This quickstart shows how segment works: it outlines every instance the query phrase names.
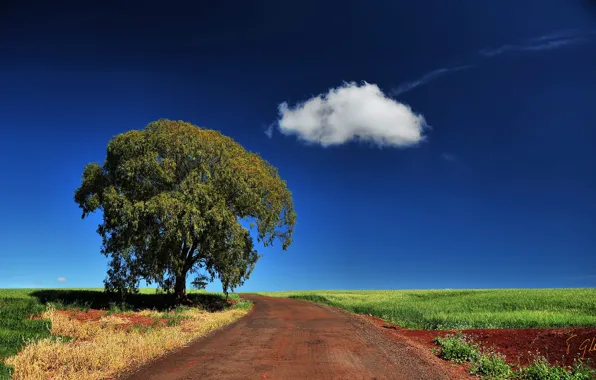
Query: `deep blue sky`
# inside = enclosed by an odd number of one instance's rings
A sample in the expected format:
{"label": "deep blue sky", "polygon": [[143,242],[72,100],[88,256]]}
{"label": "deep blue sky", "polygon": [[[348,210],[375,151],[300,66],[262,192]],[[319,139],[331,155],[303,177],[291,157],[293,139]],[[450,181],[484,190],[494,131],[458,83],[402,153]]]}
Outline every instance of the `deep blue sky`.
{"label": "deep blue sky", "polygon": [[[298,219],[292,247],[285,253],[278,246],[260,251],[265,255],[242,290],[539,287],[592,287],[596,285],[596,45],[596,2],[586,0],[518,1],[306,1],[203,1],[201,6],[173,2],[74,2],[60,6],[12,1],[0,9],[0,147],[3,157],[0,192],[0,287],[102,287],[106,266],[96,229],[100,215],[82,221],[73,197],[85,163],[104,160],[107,142],[115,135],[162,118],[178,119],[223,132],[274,164],[293,192]],[[277,105],[285,101],[291,105],[349,81],[376,83],[386,94],[406,82],[414,81],[435,70],[473,64],[473,68],[449,72],[396,97],[427,119],[426,141],[412,148],[380,148],[356,142],[330,147],[308,144],[275,131],[270,140],[263,131],[278,118]],[[569,31],[575,37],[542,49],[543,36],[565,36]],[[500,54],[483,58],[479,51],[503,48]],[[217,283],[207,289],[220,290]]]}

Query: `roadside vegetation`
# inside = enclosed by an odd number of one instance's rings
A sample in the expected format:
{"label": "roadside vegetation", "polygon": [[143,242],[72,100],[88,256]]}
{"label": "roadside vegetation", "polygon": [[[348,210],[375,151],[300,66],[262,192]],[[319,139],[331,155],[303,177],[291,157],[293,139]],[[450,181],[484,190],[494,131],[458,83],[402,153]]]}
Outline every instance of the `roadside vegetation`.
{"label": "roadside vegetation", "polygon": [[371,291],[313,291],[258,293],[267,296],[287,297],[311,301],[338,307],[359,314],[369,314],[406,328],[417,329],[446,329],[499,328],[534,328],[584,326],[596,326],[596,288],[586,289],[506,289],[472,290],[393,290]]}
{"label": "roadside vegetation", "polygon": [[514,367],[507,363],[504,356],[488,349],[473,341],[471,337],[460,332],[455,334],[449,334],[444,337],[437,337],[436,342],[442,347],[436,352],[442,359],[458,363],[471,363],[468,373],[487,379],[513,379],[536,380],[548,380],[552,379],[563,380],[588,380],[596,378],[596,370],[581,361],[576,361],[572,367],[564,367],[550,364],[544,357],[537,357],[530,365],[522,367]]}
{"label": "roadside vegetation", "polygon": [[188,296],[192,306],[176,306],[166,294],[155,294],[155,289],[141,289],[140,294],[132,295],[123,302],[117,302],[98,289],[61,290],[43,289],[0,289],[0,379],[39,379],[43,378],[66,379],[94,379],[109,378],[158,356],[171,349],[179,347],[214,329],[230,323],[247,314],[252,306],[250,302],[231,295],[227,303],[223,294],[200,291],[190,291]]}

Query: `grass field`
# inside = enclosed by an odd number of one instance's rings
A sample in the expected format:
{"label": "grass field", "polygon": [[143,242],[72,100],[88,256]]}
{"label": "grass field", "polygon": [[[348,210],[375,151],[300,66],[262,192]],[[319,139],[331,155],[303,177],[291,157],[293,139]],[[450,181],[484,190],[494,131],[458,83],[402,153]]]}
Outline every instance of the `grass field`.
{"label": "grass field", "polygon": [[588,326],[596,326],[596,287],[586,289],[507,289],[473,290],[405,290],[359,291],[308,291],[257,293],[264,295],[308,300],[338,307],[355,313],[372,315],[397,324],[403,327],[415,329],[456,329],[479,328],[514,328]]}
{"label": "grass field", "polygon": [[[68,341],[69,337],[58,334],[52,334],[52,324],[49,318],[43,319],[29,319],[34,315],[40,316],[50,308],[60,309],[75,308],[84,310],[90,308],[117,311],[150,309],[160,311],[168,310],[173,306],[170,298],[164,295],[156,294],[154,289],[141,289],[140,294],[132,296],[125,304],[115,302],[104,294],[101,289],[0,289],[0,380],[10,379],[11,368],[5,364],[7,358],[15,355],[31,342],[59,338],[63,342]],[[226,307],[222,294],[199,291],[189,291],[189,297],[203,308],[210,311],[221,310]],[[237,295],[231,295],[231,299],[237,299]],[[247,306],[240,304],[241,308]]]}
{"label": "grass field", "polygon": [[45,307],[35,298],[28,295],[30,291],[25,289],[13,290],[4,290],[0,289],[0,379],[5,379],[9,378],[9,369],[4,363],[2,359],[15,354],[30,340],[44,338],[50,336],[50,330],[49,321],[39,320],[31,320],[27,318],[31,315],[37,315],[45,311]]}

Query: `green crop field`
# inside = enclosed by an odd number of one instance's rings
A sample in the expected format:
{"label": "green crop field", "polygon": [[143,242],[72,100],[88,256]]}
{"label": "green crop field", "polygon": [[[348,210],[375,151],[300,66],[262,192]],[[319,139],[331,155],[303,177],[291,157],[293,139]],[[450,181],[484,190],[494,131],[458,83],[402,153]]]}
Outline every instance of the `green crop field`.
{"label": "green crop field", "polygon": [[355,313],[372,315],[397,324],[403,327],[417,329],[508,328],[555,327],[580,326],[596,326],[596,287],[586,289],[501,289],[479,290],[411,290],[351,291],[309,291],[257,293],[263,295],[309,300],[342,308]]}
{"label": "green crop field", "polygon": [[[50,332],[51,328],[49,320],[33,320],[28,317],[44,313],[48,304],[52,304],[58,308],[96,308],[100,309],[153,308],[161,309],[169,307],[169,298],[159,294],[155,294],[155,289],[141,289],[140,294],[132,296],[126,305],[115,303],[104,294],[101,289],[0,289],[0,380],[10,379],[10,368],[4,365],[3,358],[14,355],[30,341],[51,336]],[[210,293],[192,290],[188,296],[209,307],[221,307],[220,303],[223,304],[223,295],[219,293]],[[230,298],[237,299],[238,295],[231,295]]]}
{"label": "green crop field", "polygon": [[49,321],[27,319],[29,316],[39,314],[43,312],[45,308],[36,298],[29,296],[30,290],[25,289],[11,290],[6,290],[0,289],[0,379],[5,379],[9,378],[9,369],[3,363],[2,358],[14,355],[29,340],[50,336]]}

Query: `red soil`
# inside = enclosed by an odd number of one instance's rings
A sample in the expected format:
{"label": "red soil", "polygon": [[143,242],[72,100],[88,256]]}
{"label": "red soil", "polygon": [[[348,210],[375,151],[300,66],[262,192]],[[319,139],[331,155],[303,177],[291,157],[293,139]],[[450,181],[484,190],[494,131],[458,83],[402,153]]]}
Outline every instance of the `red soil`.
{"label": "red soil", "polygon": [[56,312],[60,314],[67,316],[72,319],[74,319],[82,322],[99,321],[107,312],[103,310],[88,309],[87,311],[73,310],[57,310]]}
{"label": "red soil", "polygon": [[[135,326],[144,327],[159,327],[167,325],[167,319],[163,318],[157,318],[131,313],[113,313],[112,316],[125,320],[125,323],[121,323],[116,327],[124,329]],[[79,321],[84,322],[92,322],[99,321],[103,318],[106,317],[107,311],[103,310],[90,309],[86,311],[70,310],[58,310],[57,312]]]}
{"label": "red soil", "polygon": [[[572,365],[575,358],[579,358],[596,363],[596,327],[576,327],[574,328],[541,328],[519,329],[475,329],[463,330],[462,332],[472,337],[474,341],[481,343],[482,347],[490,348],[499,353],[504,354],[508,362],[513,365],[526,365],[534,360],[537,355],[544,356],[551,364]],[[398,337],[404,337],[415,343],[425,346],[430,349],[438,347],[434,342],[434,338],[456,332],[456,330],[411,330],[402,328],[375,317],[367,316],[373,323],[385,330],[386,334]]]}

